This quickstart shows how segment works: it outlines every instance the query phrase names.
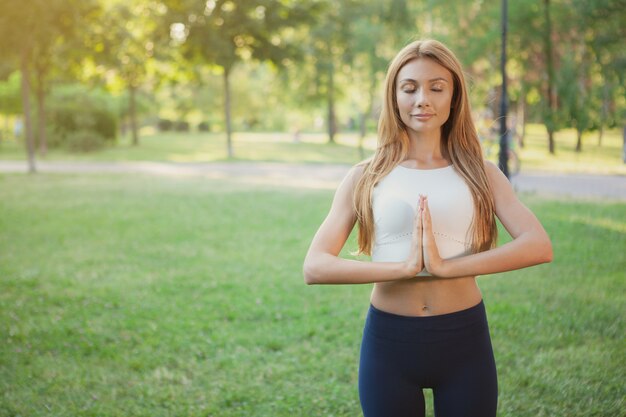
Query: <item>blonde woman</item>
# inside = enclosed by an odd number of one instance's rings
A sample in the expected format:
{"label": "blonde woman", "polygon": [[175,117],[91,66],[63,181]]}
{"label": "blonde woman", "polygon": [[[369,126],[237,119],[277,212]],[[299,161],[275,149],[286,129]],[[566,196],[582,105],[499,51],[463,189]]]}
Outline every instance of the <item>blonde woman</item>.
{"label": "blonde woman", "polygon": [[[383,417],[424,416],[423,388],[433,389],[436,417],[488,417],[497,415],[497,375],[485,310],[475,276],[517,269],[552,261],[551,241],[534,214],[519,201],[506,177],[493,164],[484,161],[473,121],[461,64],[448,48],[433,39],[413,42],[400,51],[389,66],[385,83],[385,97],[378,130],[378,146],[372,158],[352,168],[337,190],[330,211],[314,237],[303,265],[306,284],[355,284],[374,283],[362,341],[359,374],[359,395],[365,417]],[[371,262],[343,259],[338,255],[357,222],[359,251],[371,256]],[[496,215],[513,239],[508,243],[496,248]]]}

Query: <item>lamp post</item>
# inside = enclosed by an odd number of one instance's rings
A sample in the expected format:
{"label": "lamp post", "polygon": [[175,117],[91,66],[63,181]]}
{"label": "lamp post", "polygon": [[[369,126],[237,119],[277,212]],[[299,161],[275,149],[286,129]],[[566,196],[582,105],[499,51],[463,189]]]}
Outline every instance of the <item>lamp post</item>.
{"label": "lamp post", "polygon": [[510,178],[508,166],[508,149],[509,145],[508,140],[507,118],[508,106],[507,83],[506,66],[506,47],[507,31],[508,9],[507,0],[502,0],[502,8],[501,27],[502,31],[501,44],[501,70],[502,82],[500,108],[499,121],[500,119],[500,140],[499,163],[499,167],[506,177]]}

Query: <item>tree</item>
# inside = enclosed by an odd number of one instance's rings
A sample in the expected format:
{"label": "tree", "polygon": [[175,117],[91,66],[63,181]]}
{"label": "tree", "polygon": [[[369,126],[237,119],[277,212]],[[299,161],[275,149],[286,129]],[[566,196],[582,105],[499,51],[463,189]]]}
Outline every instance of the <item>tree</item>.
{"label": "tree", "polygon": [[597,123],[599,134],[599,144],[601,144],[604,127],[613,127],[625,123],[623,114],[619,115],[619,110],[615,103],[626,95],[626,84],[625,80],[626,66],[626,53],[623,47],[623,41],[626,37],[626,29],[623,24],[626,19],[626,9],[622,0],[576,0],[574,6],[584,34],[583,41],[588,51],[591,68],[589,74],[592,84],[591,89],[599,98],[601,111]]}
{"label": "tree", "polygon": [[166,55],[169,36],[165,37],[160,30],[161,17],[165,12],[165,8],[161,3],[151,0],[131,0],[112,4],[106,10],[102,20],[91,28],[91,34],[88,41],[92,56],[86,58],[93,60],[93,64],[101,67],[99,76],[103,78],[110,90],[126,90],[128,98],[127,112],[130,123],[132,142],[134,146],[139,145],[139,134],[137,94],[140,88],[146,81],[150,74],[156,71],[156,66],[154,60],[156,54]]}
{"label": "tree", "polygon": [[[0,6],[0,58],[9,62],[14,62],[21,72],[21,92],[24,117],[25,140],[28,160],[29,172],[35,172],[35,145],[33,133],[31,101],[32,77],[36,76],[40,126],[39,131],[43,133],[45,120],[44,105],[47,77],[51,68],[50,61],[51,50],[55,45],[72,36],[77,22],[86,13],[93,7],[93,2],[82,0],[29,0],[26,4],[2,0]],[[45,134],[42,133],[42,146],[45,151]]]}
{"label": "tree", "polygon": [[[20,85],[21,85],[20,75],[19,71],[15,71],[6,77],[6,80],[0,82],[0,113],[5,116],[4,133],[5,131],[7,135],[9,131],[8,123],[9,115],[15,115],[21,113]],[[0,141],[3,137],[3,134],[0,134]]]}
{"label": "tree", "polygon": [[32,133],[32,124],[30,103],[31,87],[29,78],[31,73],[32,61],[37,42],[40,38],[36,30],[45,26],[40,24],[41,20],[45,21],[44,10],[45,2],[42,0],[34,1],[27,7],[13,3],[8,0],[2,0],[0,4],[0,51],[2,60],[6,62],[14,62],[21,72],[21,87],[22,107],[24,115],[24,124],[25,140],[29,171],[32,173],[36,172],[35,157],[35,150]]}
{"label": "tree", "polygon": [[324,13],[312,29],[310,35],[310,41],[306,47],[308,55],[312,57],[313,61],[316,90],[316,95],[326,101],[327,117],[327,127],[329,142],[334,143],[337,130],[336,103],[338,90],[336,79],[338,70],[343,64],[350,65],[352,58],[352,52],[348,47],[350,40],[350,29],[354,15],[357,11],[355,2],[349,0],[341,2],[332,1],[325,4]]}
{"label": "tree", "polygon": [[594,98],[598,97],[591,93],[590,66],[589,60],[584,57],[585,51],[584,45],[572,45],[571,53],[562,60],[562,64],[559,74],[558,87],[559,97],[565,118],[571,125],[575,126],[577,133],[577,141],[575,151],[582,152],[582,137],[584,132],[591,129],[597,122],[599,117],[598,108],[600,107]]}
{"label": "tree", "polygon": [[365,157],[363,143],[366,133],[367,119],[375,115],[374,106],[380,85],[384,77],[388,64],[400,47],[413,35],[412,31],[416,25],[408,4],[405,0],[394,0],[390,2],[381,2],[373,0],[360,3],[361,12],[353,20],[350,33],[350,42],[348,47],[351,51],[352,59],[348,79],[350,84],[347,88],[348,94],[359,113],[359,150],[361,158]]}
{"label": "tree", "polygon": [[250,59],[261,61],[270,61],[277,66],[282,66],[285,61],[297,55],[298,51],[289,41],[288,29],[308,20],[313,16],[314,2],[269,0],[241,0],[236,2],[229,0],[211,0],[204,2],[188,0],[168,0],[169,13],[173,29],[177,32],[185,56],[191,64],[201,64],[218,67],[222,70],[224,103],[224,114],[227,142],[228,157],[233,158],[231,112],[231,76],[234,66],[243,60]]}
{"label": "tree", "polygon": [[544,110],[544,121],[548,134],[549,152],[554,155],[555,151],[554,133],[557,129],[557,92],[555,80],[555,64],[553,39],[553,35],[550,0],[543,0],[545,22],[544,41],[544,51],[547,70],[547,81],[546,90],[547,104]]}

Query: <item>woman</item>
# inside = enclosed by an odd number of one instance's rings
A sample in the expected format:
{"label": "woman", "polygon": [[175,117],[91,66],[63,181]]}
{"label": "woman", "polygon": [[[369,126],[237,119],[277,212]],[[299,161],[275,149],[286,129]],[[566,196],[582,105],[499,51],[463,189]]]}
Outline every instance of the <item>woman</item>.
{"label": "woman", "polygon": [[[362,342],[359,375],[359,395],[365,417],[423,416],[425,408],[422,389],[432,387],[436,417],[487,417],[497,415],[497,377],[485,311],[475,276],[512,270],[552,261],[552,251],[550,239],[536,217],[517,198],[509,182],[496,166],[484,160],[474,125],[461,65],[451,51],[435,40],[414,41],[400,51],[390,65],[385,82],[385,97],[378,129],[378,146],[372,158],[352,168],[337,190],[329,213],[314,237],[303,265],[306,284],[374,284]],[[371,255],[372,262],[342,259],[338,255],[357,221],[359,252]],[[513,240],[496,248],[496,215]]]}

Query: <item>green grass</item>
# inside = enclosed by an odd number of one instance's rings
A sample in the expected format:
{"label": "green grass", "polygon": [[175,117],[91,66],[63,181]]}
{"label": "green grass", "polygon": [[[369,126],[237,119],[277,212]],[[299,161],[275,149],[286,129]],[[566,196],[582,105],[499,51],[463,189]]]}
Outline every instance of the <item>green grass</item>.
{"label": "green grass", "polygon": [[[207,162],[228,160],[225,135],[216,133],[159,133],[142,136],[140,146],[132,146],[129,137],[122,138],[116,146],[112,146],[97,152],[82,154],[71,153],[61,150],[53,150],[43,159],[53,161],[153,161],[176,162]],[[354,164],[362,159],[357,147],[358,139],[355,134],[339,135],[335,144],[328,145],[324,134],[302,134],[300,142],[294,143],[292,135],[284,133],[234,133],[233,138],[233,147],[236,161],[266,161],[320,163],[343,163]],[[0,159],[25,159],[25,153],[22,144],[12,141],[6,141],[0,147]],[[375,145],[375,138],[369,137],[366,142],[367,146],[364,156],[368,156]]]}
{"label": "green grass", "polygon": [[623,145],[622,132],[618,129],[605,131],[601,147],[598,143],[598,132],[584,133],[582,141],[582,152],[576,152],[576,133],[574,129],[566,129],[555,133],[556,150],[554,155],[550,155],[547,151],[547,134],[544,125],[529,124],[527,128],[524,149],[516,148],[521,158],[522,164],[522,170],[536,170],[556,172],[604,174],[611,174],[626,175],[626,164],[622,159]]}
{"label": "green grass", "polygon": [[[305,286],[301,277],[301,264],[311,238],[329,207],[332,191],[260,187],[226,182],[141,176],[1,175],[0,184],[0,416],[198,416],[227,417],[360,416],[357,389],[358,351],[371,286]],[[626,206],[621,202],[550,200],[526,195],[522,199],[538,214],[553,239],[556,260],[551,264],[479,279],[487,306],[499,375],[501,417],[566,416],[570,417],[619,416],[624,410],[624,346]],[[346,250],[356,249],[353,237]]]}
{"label": "green grass", "polygon": [[[580,172],[598,174],[613,174],[626,175],[626,165],[622,160],[622,136],[620,130],[610,130],[605,132],[602,146],[598,146],[597,133],[585,134],[582,153],[575,152],[575,132],[570,129],[556,133],[556,155],[550,155],[547,151],[547,136],[543,125],[529,124],[527,128],[525,149],[517,149],[522,161],[522,170],[530,171],[535,170],[558,172]],[[358,138],[354,133],[339,134],[335,145],[328,145],[324,134],[302,134],[300,143],[294,143],[292,135],[284,133],[235,133],[233,139],[235,159],[241,161],[263,161],[353,164],[370,155],[377,143],[374,134],[365,139],[365,151],[362,156],[357,148]],[[89,154],[73,154],[54,149],[42,160],[55,161],[146,161],[191,162],[228,161],[224,134],[214,133],[207,134],[193,133],[188,134],[174,133],[155,134],[147,130],[141,139],[141,146],[131,147],[129,137],[121,138],[118,145]],[[13,140],[5,140],[0,145],[0,160],[23,160],[25,156],[23,145]],[[493,159],[497,158],[494,152]]]}

